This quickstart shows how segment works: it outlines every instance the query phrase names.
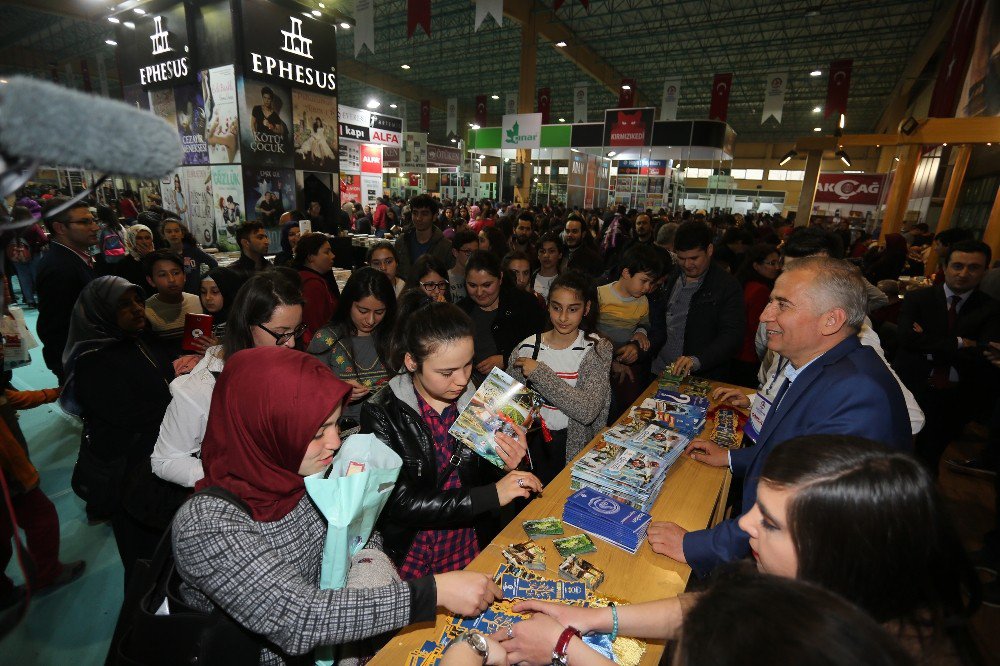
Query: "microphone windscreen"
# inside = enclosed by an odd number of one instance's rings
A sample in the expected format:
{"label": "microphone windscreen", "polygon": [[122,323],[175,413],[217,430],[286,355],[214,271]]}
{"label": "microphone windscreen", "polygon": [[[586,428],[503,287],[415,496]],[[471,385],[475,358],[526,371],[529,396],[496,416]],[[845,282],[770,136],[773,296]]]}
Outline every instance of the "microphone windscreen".
{"label": "microphone windscreen", "polygon": [[136,109],[122,102],[68,89],[52,83],[26,77],[14,77],[0,87],[0,149],[9,156],[39,159],[44,164],[89,169],[107,173],[144,178],[158,178],[172,171],[182,162],[183,153],[177,128],[149,112]]}

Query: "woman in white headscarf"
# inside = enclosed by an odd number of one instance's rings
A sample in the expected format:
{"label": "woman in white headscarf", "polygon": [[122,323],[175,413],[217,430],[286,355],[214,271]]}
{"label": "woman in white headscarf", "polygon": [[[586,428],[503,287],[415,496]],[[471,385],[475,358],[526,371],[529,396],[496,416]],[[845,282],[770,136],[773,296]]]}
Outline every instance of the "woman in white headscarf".
{"label": "woman in white headscarf", "polygon": [[107,266],[107,272],[111,274],[125,279],[142,289],[142,295],[144,299],[155,293],[155,288],[150,285],[146,279],[146,273],[142,265],[142,258],[155,249],[154,238],[151,229],[143,224],[134,224],[124,230],[124,238],[127,254],[121,261]]}

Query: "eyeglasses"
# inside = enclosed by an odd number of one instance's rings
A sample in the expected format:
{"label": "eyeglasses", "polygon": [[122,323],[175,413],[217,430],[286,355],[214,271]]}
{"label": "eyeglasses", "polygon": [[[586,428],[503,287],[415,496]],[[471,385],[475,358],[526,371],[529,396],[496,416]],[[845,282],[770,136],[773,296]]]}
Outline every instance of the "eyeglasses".
{"label": "eyeglasses", "polygon": [[438,282],[422,282],[418,284],[426,291],[443,291],[448,288],[450,282],[446,281],[442,281]]}
{"label": "eyeglasses", "polygon": [[281,346],[293,338],[299,339],[304,333],[306,329],[306,324],[301,322],[293,331],[285,333],[277,333],[269,329],[262,324],[257,324],[258,327],[270,335],[275,339],[276,346]]}

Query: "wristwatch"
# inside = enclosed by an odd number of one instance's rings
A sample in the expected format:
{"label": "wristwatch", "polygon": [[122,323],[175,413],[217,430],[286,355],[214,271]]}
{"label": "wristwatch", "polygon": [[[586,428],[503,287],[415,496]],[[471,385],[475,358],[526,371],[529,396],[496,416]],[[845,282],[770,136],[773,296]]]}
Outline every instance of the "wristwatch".
{"label": "wristwatch", "polygon": [[557,642],[552,654],[552,666],[567,666],[567,655],[569,643],[574,636],[581,637],[581,632],[571,626],[565,628],[558,638]]}
{"label": "wristwatch", "polygon": [[456,638],[456,642],[462,641],[468,644],[482,659],[482,664],[485,666],[489,656],[489,648],[487,639],[481,632],[470,630],[463,633]]}

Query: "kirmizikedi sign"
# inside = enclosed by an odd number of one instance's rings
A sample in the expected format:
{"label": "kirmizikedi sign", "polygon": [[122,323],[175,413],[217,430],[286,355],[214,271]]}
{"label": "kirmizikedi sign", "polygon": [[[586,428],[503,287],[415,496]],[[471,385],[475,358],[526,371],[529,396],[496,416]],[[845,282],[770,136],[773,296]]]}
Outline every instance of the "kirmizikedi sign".
{"label": "kirmizikedi sign", "polygon": [[328,94],[336,91],[336,31],[332,25],[307,17],[302,14],[263,0],[241,0],[244,76],[270,80]]}

